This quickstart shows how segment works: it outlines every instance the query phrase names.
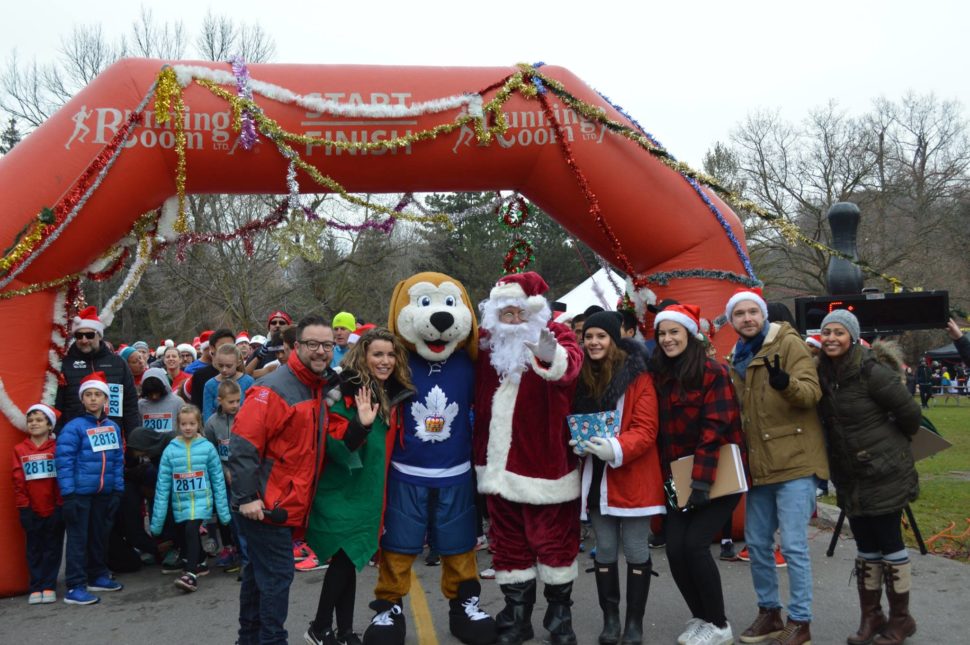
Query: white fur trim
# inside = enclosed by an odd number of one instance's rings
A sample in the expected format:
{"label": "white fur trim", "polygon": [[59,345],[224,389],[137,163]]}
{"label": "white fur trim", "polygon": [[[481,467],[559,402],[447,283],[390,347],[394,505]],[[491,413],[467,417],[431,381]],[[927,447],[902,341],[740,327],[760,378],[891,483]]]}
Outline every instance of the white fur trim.
{"label": "white fur trim", "polygon": [[506,283],[496,284],[489,293],[489,300],[499,300],[503,299],[514,300],[520,300],[525,301],[528,297],[518,282],[507,282]]}
{"label": "white fur trim", "polygon": [[613,450],[614,458],[612,461],[606,463],[612,468],[620,468],[623,464],[623,451],[621,445],[616,437],[609,437],[608,440]]}
{"label": "white fur trim", "polygon": [[541,563],[537,563],[539,579],[544,583],[557,585],[571,582],[578,577],[578,563],[574,560],[569,566],[561,567],[551,567]]}
{"label": "white fur trim", "polygon": [[110,394],[108,384],[102,381],[96,380],[87,380],[82,382],[79,388],[79,396],[83,395],[84,391],[91,389],[96,389],[102,392],[108,397]]}
{"label": "white fur trim", "polygon": [[32,405],[28,408],[26,414],[28,415],[34,411],[38,411],[44,414],[52,426],[55,426],[57,422],[57,417],[52,408],[51,407],[41,403]]}
{"label": "white fur trim", "polygon": [[657,314],[654,321],[654,329],[658,328],[661,322],[666,321],[670,321],[675,322],[683,326],[689,331],[691,335],[696,336],[698,332],[698,324],[691,317],[676,311],[670,311],[665,309]]}
{"label": "white fur trim", "polygon": [[506,469],[512,438],[513,413],[520,385],[508,379],[499,385],[493,398],[485,466],[476,466],[479,493],[494,494],[513,502],[535,504],[545,504],[560,503],[576,499],[580,496],[579,473],[576,469],[556,480],[535,478],[510,472]]}
{"label": "white fur trim", "polygon": [[78,331],[84,329],[88,329],[94,331],[103,336],[105,328],[105,324],[99,320],[85,319],[75,316],[72,321],[72,331]]}
{"label": "white fur trim", "polygon": [[626,508],[607,506],[601,508],[601,514],[622,517],[632,517],[647,516],[667,513],[664,505],[658,505],[660,506],[640,507]]}
{"label": "white fur trim", "polygon": [[509,570],[496,570],[495,575],[495,580],[497,584],[516,584],[533,580],[537,577],[536,568],[527,568],[529,569]]}
{"label": "white fur trim", "polygon": [[725,317],[730,323],[734,309],[740,302],[747,301],[753,301],[758,305],[766,321],[768,317],[766,301],[756,293],[749,291],[743,291],[734,294],[728,301],[725,308]]}
{"label": "white fur trim", "polygon": [[568,353],[562,345],[557,344],[553,360],[548,369],[541,366],[535,356],[531,357],[532,366],[537,375],[548,381],[557,381],[563,377],[568,367]]}

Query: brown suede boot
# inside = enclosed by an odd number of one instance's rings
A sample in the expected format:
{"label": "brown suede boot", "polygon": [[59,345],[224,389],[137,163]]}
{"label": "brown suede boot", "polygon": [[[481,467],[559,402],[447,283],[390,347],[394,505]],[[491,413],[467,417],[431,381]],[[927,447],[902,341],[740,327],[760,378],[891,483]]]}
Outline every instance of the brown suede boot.
{"label": "brown suede boot", "polygon": [[873,640],[874,645],[901,645],[906,638],[916,633],[916,624],[909,612],[909,602],[911,583],[911,563],[907,561],[903,563],[892,563],[883,561],[883,574],[890,612],[887,625]]}
{"label": "brown suede boot", "polygon": [[769,645],[811,645],[810,622],[795,621],[789,617],[785,626],[781,633],[776,637],[770,641]]}
{"label": "brown suede boot", "polygon": [[860,626],[856,633],[847,638],[848,645],[869,645],[874,637],[885,627],[887,620],[881,608],[882,584],[882,563],[868,561],[862,558],[857,558],[855,562],[855,570],[857,586],[860,601],[861,617]]}
{"label": "brown suede boot", "polygon": [[785,625],[781,617],[781,612],[780,608],[770,608],[759,607],[759,614],[750,626],[741,634],[740,639],[741,643],[759,643],[767,641],[779,635],[783,630]]}

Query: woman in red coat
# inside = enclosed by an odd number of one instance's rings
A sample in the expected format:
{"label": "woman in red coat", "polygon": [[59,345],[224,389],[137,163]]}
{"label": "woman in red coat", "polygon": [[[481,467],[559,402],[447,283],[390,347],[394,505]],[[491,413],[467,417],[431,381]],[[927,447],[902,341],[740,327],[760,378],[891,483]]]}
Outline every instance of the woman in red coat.
{"label": "woman in red coat", "polygon": [[590,518],[597,537],[597,549],[595,566],[598,595],[604,618],[604,627],[598,639],[601,644],[620,643],[618,548],[620,536],[627,565],[627,609],[621,643],[641,643],[643,617],[649,589],[652,568],[648,544],[650,533],[650,516],[665,512],[663,490],[657,447],[658,419],[657,402],[652,380],[648,372],[648,358],[645,346],[636,340],[620,338],[620,316],[614,312],[603,311],[587,317],[583,328],[584,360],[573,406],[574,414],[619,411],[619,432],[613,437],[592,436],[588,441],[569,442],[582,458],[582,516]]}
{"label": "woman in red coat", "polygon": [[666,550],[671,573],[692,614],[686,629],[677,640],[680,645],[721,645],[733,642],[733,634],[725,616],[723,595],[719,573],[710,551],[713,538],[732,514],[741,497],[740,493],[711,499],[709,493],[716,474],[720,448],[724,444],[738,444],[743,458],[745,444],[741,429],[740,409],[731,380],[724,366],[707,358],[704,346],[699,339],[699,310],[695,305],[670,305],[658,313],[654,322],[657,345],[650,361],[657,391],[660,422],[661,465],[666,479],[670,477],[670,462],[689,456],[694,457],[690,490],[676,490],[677,497],[688,496],[688,502],[684,510],[672,505],[666,520]]}

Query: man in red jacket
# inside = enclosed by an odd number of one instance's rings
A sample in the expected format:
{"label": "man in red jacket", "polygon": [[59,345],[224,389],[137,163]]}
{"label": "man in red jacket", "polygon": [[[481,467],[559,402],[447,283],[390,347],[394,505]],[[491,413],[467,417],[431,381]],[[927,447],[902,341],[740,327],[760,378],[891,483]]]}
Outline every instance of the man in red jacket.
{"label": "man in red jacket", "polygon": [[327,417],[323,396],[330,372],[329,365],[334,345],[333,330],[321,317],[309,316],[298,322],[296,347],[285,365],[257,381],[250,389],[232,427],[228,466],[232,483],[232,501],[239,509],[239,530],[245,540],[249,564],[244,568],[241,587],[238,644],[247,645],[287,642],[286,622],[289,590],[294,574],[292,548],[293,528],[304,528],[323,462]]}
{"label": "man in red jacket", "polygon": [[576,643],[570,614],[572,581],[577,577],[580,483],[576,459],[569,447],[565,418],[570,410],[583,355],[574,334],[567,326],[550,321],[551,310],[543,294],[549,288],[539,274],[528,272],[503,277],[491,291],[489,299],[481,304],[483,340],[476,371],[474,453],[479,492],[485,494],[491,522],[490,535],[496,579],[505,595],[506,605],[496,618],[500,644],[517,644],[533,638],[531,615],[536,593],[536,576],[545,583],[544,594],[549,604],[543,622],[554,644]]}

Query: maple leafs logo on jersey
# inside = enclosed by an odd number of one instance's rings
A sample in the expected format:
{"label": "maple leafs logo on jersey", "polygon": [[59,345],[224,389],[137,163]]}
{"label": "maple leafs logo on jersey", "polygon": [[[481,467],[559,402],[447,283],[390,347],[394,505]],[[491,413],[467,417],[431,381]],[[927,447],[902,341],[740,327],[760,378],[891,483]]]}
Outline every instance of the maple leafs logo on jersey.
{"label": "maple leafs logo on jersey", "polygon": [[424,442],[438,442],[446,440],[450,437],[452,423],[459,413],[459,406],[457,402],[449,402],[445,393],[437,384],[428,393],[423,403],[419,401],[414,402],[411,407],[411,413],[416,425],[415,435]]}

